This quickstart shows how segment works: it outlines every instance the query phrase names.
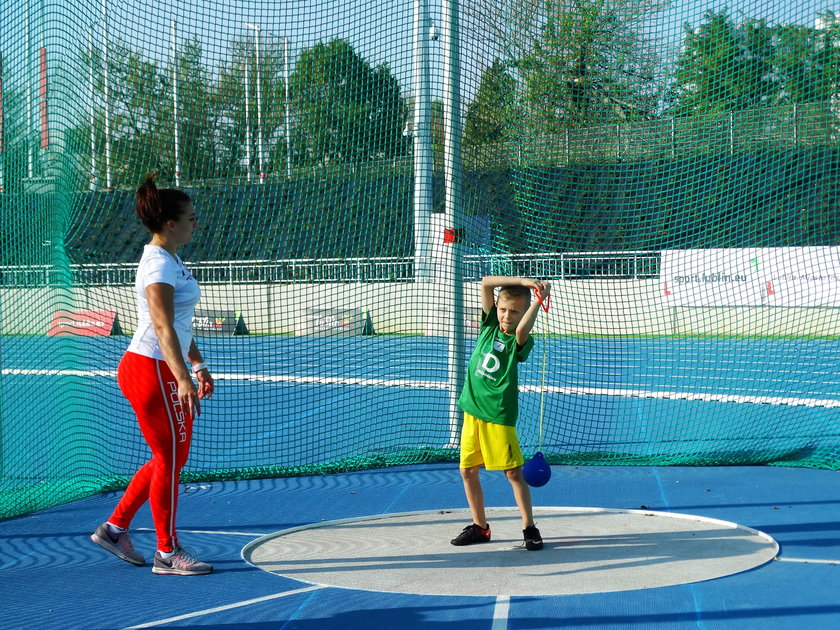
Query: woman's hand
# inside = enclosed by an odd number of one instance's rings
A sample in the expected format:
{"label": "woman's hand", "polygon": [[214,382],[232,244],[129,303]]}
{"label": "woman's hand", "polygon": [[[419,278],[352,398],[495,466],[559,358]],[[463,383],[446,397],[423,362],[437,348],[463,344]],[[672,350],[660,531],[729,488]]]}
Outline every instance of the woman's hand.
{"label": "woman's hand", "polygon": [[196,377],[198,381],[198,398],[210,398],[214,392],[214,381],[209,369],[204,368],[196,373]]}

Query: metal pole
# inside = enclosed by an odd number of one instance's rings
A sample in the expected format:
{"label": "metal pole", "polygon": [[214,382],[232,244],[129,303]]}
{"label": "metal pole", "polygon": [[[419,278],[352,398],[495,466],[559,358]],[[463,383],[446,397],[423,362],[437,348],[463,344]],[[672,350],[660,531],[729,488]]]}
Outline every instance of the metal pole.
{"label": "metal pole", "polygon": [[261,184],[265,182],[264,154],[263,145],[262,120],[261,92],[260,43],[260,26],[245,22],[245,26],[255,30],[255,50],[256,72],[256,89],[257,111],[257,155],[259,171],[259,180]]}
{"label": "metal pole", "polygon": [[104,128],[105,150],[105,185],[106,189],[111,189],[112,185],[111,162],[110,113],[109,109],[110,105],[108,59],[107,15],[106,6],[107,0],[102,0],[102,22],[103,36],[102,49],[103,65],[104,87]]}
{"label": "metal pole", "polygon": [[415,254],[414,259],[414,275],[417,280],[426,280],[433,277],[431,254],[430,216],[433,208],[432,180],[433,176],[433,153],[431,143],[431,110],[429,48],[430,26],[427,0],[414,0],[413,35],[414,125],[413,131],[414,193],[413,201]]}
{"label": "metal pole", "polygon": [[260,183],[265,183],[265,177],[264,151],[263,142],[262,119],[261,91],[262,93],[261,76],[260,45],[260,27],[257,25],[256,30],[255,43],[256,55],[257,75],[256,79],[257,83],[256,87],[257,97],[257,130],[258,152],[258,158],[260,177]]}
{"label": "metal pole", "polygon": [[34,88],[32,82],[32,70],[30,61],[31,47],[31,32],[30,0],[27,0],[26,7],[26,19],[25,56],[24,54],[25,63],[24,67],[27,79],[26,116],[25,135],[27,151],[27,173],[29,178],[33,177],[34,163],[32,140],[32,117],[33,113],[32,94]]}
{"label": "metal pole", "polygon": [[245,114],[246,136],[246,165],[247,181],[251,182],[251,141],[250,118],[249,109],[250,111],[249,84],[249,68],[250,60],[246,56],[245,60]]}
{"label": "metal pole", "polygon": [[90,141],[90,163],[89,190],[94,191],[96,188],[96,170],[95,147],[95,110],[94,106],[95,94],[95,89],[93,65],[94,46],[93,43],[93,26],[88,26],[88,33],[89,75],[89,103]]}
{"label": "metal pole", "polygon": [[443,277],[449,285],[451,300],[449,306],[450,319],[448,365],[450,446],[458,445],[462,413],[456,404],[464,382],[465,359],[463,287],[463,276],[461,246],[459,242],[462,226],[461,118],[459,46],[459,28],[458,24],[459,0],[442,0],[444,48],[444,125],[445,131],[444,152],[445,202],[447,224],[452,231],[453,237],[447,252]]}
{"label": "metal pole", "polygon": [[5,172],[4,161],[4,135],[5,131],[4,126],[3,91],[2,84],[3,78],[2,55],[0,53],[0,193],[2,193],[4,189],[4,178]]}
{"label": "metal pole", "polygon": [[286,147],[287,177],[291,180],[291,148],[290,125],[290,116],[289,107],[290,103],[289,88],[289,37],[286,35],[284,45],[284,71],[285,93],[285,115],[284,115]]}
{"label": "metal pole", "polygon": [[177,27],[176,20],[172,19],[172,36],[171,47],[173,70],[173,111],[174,137],[175,185],[180,187],[181,183],[180,139],[179,128],[178,76],[177,39]]}

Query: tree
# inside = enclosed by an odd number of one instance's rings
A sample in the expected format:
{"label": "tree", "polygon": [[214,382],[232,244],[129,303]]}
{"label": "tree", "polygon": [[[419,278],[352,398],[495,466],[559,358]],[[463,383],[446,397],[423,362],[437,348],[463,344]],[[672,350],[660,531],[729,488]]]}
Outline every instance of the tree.
{"label": "tree", "polygon": [[654,114],[660,97],[660,89],[655,74],[656,57],[649,47],[645,47],[641,22],[657,6],[644,0],[635,0],[617,5],[606,0],[575,0],[571,7],[564,3],[547,3],[545,21],[531,51],[518,60],[526,91],[526,111],[535,112],[531,127],[556,132],[564,128],[614,121],[631,121],[649,118]]}
{"label": "tree", "polygon": [[497,58],[483,73],[475,99],[468,105],[465,125],[464,142],[465,146],[474,146],[503,141],[509,134],[514,113],[516,94],[515,80],[508,74],[503,63]]}
{"label": "tree", "polygon": [[837,91],[839,51],[836,44],[840,39],[840,27],[834,18],[826,20],[827,28],[819,30],[799,25],[785,25],[769,26],[764,20],[749,20],[737,26],[725,11],[709,11],[704,16],[704,23],[695,28],[687,23],[682,54],[678,62],[674,89],[675,113],[682,115],[701,113],[717,113],[754,107],[793,103],[828,102]]}
{"label": "tree", "polygon": [[697,29],[686,23],[683,51],[677,64],[676,79],[677,105],[675,113],[679,115],[698,113],[712,114],[766,104],[772,94],[771,67],[768,62],[772,53],[768,30],[764,21],[750,20],[740,26],[736,26],[723,11],[717,13],[710,11],[705,14],[706,22]]}
{"label": "tree", "polygon": [[557,133],[566,128],[612,121],[629,121],[648,118],[656,112],[661,96],[660,82],[656,76],[657,58],[652,47],[645,45],[644,30],[646,20],[664,4],[664,0],[545,0],[525,3],[511,0],[468,0],[465,30],[474,37],[489,42],[507,67],[521,95],[511,120],[522,127],[521,133],[533,134]]}
{"label": "tree", "polygon": [[410,146],[402,133],[408,113],[406,104],[400,96],[398,84],[387,65],[373,68],[356,54],[351,45],[344,40],[336,39],[327,44],[320,43],[302,52],[290,80],[298,145],[303,154],[301,160],[311,164],[358,162],[404,155]]}

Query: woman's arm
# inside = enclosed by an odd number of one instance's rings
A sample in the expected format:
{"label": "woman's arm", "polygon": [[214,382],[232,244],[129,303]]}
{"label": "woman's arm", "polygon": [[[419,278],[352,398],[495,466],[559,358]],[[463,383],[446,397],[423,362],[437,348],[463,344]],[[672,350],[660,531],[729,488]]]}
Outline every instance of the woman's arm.
{"label": "woman's arm", "polygon": [[174,286],[164,283],[154,283],[147,286],[145,290],[150,316],[164,359],[177,381],[178,397],[183,409],[188,409],[193,417],[200,415],[200,406],[198,393],[181,354],[180,344],[174,326]]}

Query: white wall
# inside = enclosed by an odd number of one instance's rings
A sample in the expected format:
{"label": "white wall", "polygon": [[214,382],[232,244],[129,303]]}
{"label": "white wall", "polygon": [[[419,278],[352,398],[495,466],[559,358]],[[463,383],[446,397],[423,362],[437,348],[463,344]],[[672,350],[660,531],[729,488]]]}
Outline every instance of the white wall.
{"label": "white wall", "polygon": [[[535,331],[563,335],[684,335],[791,336],[822,337],[840,335],[840,308],[820,307],[668,307],[660,300],[658,279],[646,280],[590,280],[554,281],[551,308],[547,316],[542,315]],[[319,284],[251,285],[202,285],[201,309],[239,310],[251,334],[294,334],[297,321],[307,317],[307,309],[358,308],[367,311],[377,334],[444,335],[449,314],[446,310],[446,286],[438,283],[327,283]],[[115,310],[123,332],[130,334],[136,325],[133,287],[95,287],[70,289],[0,289],[0,334],[29,335],[46,335],[54,310]],[[464,295],[467,322],[480,308],[480,283],[466,283]]]}

